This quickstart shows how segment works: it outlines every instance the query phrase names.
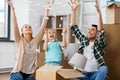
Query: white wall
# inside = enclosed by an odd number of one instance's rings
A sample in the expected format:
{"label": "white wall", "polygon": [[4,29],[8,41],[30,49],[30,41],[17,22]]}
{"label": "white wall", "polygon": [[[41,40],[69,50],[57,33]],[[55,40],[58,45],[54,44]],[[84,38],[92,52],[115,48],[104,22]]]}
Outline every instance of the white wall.
{"label": "white wall", "polygon": [[[25,24],[29,24],[29,4],[25,4],[28,2],[25,0],[13,0],[13,3],[15,7],[15,11],[17,19],[18,25],[21,32],[22,25],[23,26]],[[11,40],[13,40],[14,39],[13,34],[12,21],[11,23]]]}
{"label": "white wall", "polygon": [[100,7],[102,14],[103,23],[105,24],[106,22],[106,10],[107,0],[100,0]]}
{"label": "white wall", "polygon": [[16,48],[14,43],[4,42],[0,42],[0,68],[12,68],[15,62],[15,58]]}
{"label": "white wall", "polygon": [[[47,3],[49,0],[33,0],[35,1],[31,0],[30,2],[30,6],[29,9],[30,7],[29,16],[29,22],[32,27],[34,27],[34,32],[33,30],[34,35],[37,34],[38,28],[40,26],[41,22],[40,18],[41,18],[42,15],[43,17]],[[66,14],[70,14],[70,8],[68,4],[68,0],[60,0],[62,1],[58,0],[55,0],[55,4],[51,7],[49,15],[57,15],[64,14],[62,15]]]}

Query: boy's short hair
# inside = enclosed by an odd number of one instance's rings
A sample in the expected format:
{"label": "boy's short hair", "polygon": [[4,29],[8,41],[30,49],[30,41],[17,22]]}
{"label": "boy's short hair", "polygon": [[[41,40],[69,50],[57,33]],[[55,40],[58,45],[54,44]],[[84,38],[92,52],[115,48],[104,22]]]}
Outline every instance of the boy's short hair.
{"label": "boy's short hair", "polygon": [[96,28],[96,31],[98,26],[99,25],[94,24],[91,25],[91,26]]}

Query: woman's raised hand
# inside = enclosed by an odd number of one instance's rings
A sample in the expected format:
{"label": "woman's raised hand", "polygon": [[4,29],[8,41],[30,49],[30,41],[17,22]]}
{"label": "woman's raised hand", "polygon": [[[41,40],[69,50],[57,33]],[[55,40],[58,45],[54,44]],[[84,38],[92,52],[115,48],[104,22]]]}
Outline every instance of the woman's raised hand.
{"label": "woman's raised hand", "polygon": [[46,10],[49,11],[51,7],[54,3],[54,0],[50,0],[52,1],[49,1],[47,5]]}
{"label": "woman's raised hand", "polygon": [[11,0],[5,0],[10,7],[13,8],[14,8],[13,3],[12,4]]}

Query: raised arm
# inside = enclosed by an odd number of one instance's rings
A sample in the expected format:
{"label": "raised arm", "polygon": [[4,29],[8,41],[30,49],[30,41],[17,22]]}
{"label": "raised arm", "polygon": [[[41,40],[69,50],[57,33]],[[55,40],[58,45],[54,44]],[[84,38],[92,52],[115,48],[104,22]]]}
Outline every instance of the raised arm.
{"label": "raised arm", "polygon": [[44,46],[43,47],[44,51],[46,51],[48,47],[48,32],[49,31],[45,30],[45,37]]}
{"label": "raised arm", "polygon": [[21,38],[20,35],[18,26],[16,17],[15,12],[15,10],[13,4],[10,0],[6,0],[7,4],[10,6],[12,19],[13,26],[14,32],[15,41],[18,42],[19,42],[20,38]]}
{"label": "raised arm", "polygon": [[62,34],[63,38],[62,36],[62,41],[60,45],[63,47],[67,46],[66,45],[66,33],[67,29],[65,25],[63,28]]}
{"label": "raised arm", "polygon": [[80,4],[81,3],[79,3],[74,0],[70,0],[69,3],[69,4],[71,7],[71,24],[70,22],[71,26],[76,25],[76,11]]}
{"label": "raised arm", "polygon": [[103,28],[103,25],[101,12],[99,8],[98,2],[99,1],[95,0],[96,5],[95,5],[98,16],[98,35],[97,39],[99,43],[100,48],[105,49],[106,45],[105,32]]}
{"label": "raised arm", "polygon": [[69,4],[71,8],[71,25],[70,23],[72,34],[74,34],[79,41],[80,41],[81,45],[87,45],[88,41],[88,38],[83,34],[81,32],[79,29],[79,28],[76,23],[76,11],[80,4],[81,3],[74,1],[76,0],[70,0],[69,3]]}
{"label": "raised arm", "polygon": [[95,0],[95,5],[98,16],[98,31],[101,31],[103,28],[103,24],[102,19],[101,12],[99,8],[98,2],[99,1]]}
{"label": "raised arm", "polygon": [[44,30],[46,27],[49,17],[48,18],[49,10],[53,4],[55,2],[53,0],[49,2],[48,2],[45,12],[43,20],[38,32],[38,33],[35,38],[37,41],[43,40],[42,39],[44,34]]}

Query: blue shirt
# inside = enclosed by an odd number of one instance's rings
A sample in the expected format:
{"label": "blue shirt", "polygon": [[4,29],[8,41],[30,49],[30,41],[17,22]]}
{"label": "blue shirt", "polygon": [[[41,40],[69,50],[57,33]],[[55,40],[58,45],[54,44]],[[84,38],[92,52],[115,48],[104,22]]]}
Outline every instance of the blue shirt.
{"label": "blue shirt", "polygon": [[46,57],[45,63],[54,62],[56,62],[61,63],[62,57],[62,53],[60,45],[60,42],[59,41],[55,42],[51,41],[52,42],[48,42],[48,47],[46,52],[45,50],[45,59]]}

